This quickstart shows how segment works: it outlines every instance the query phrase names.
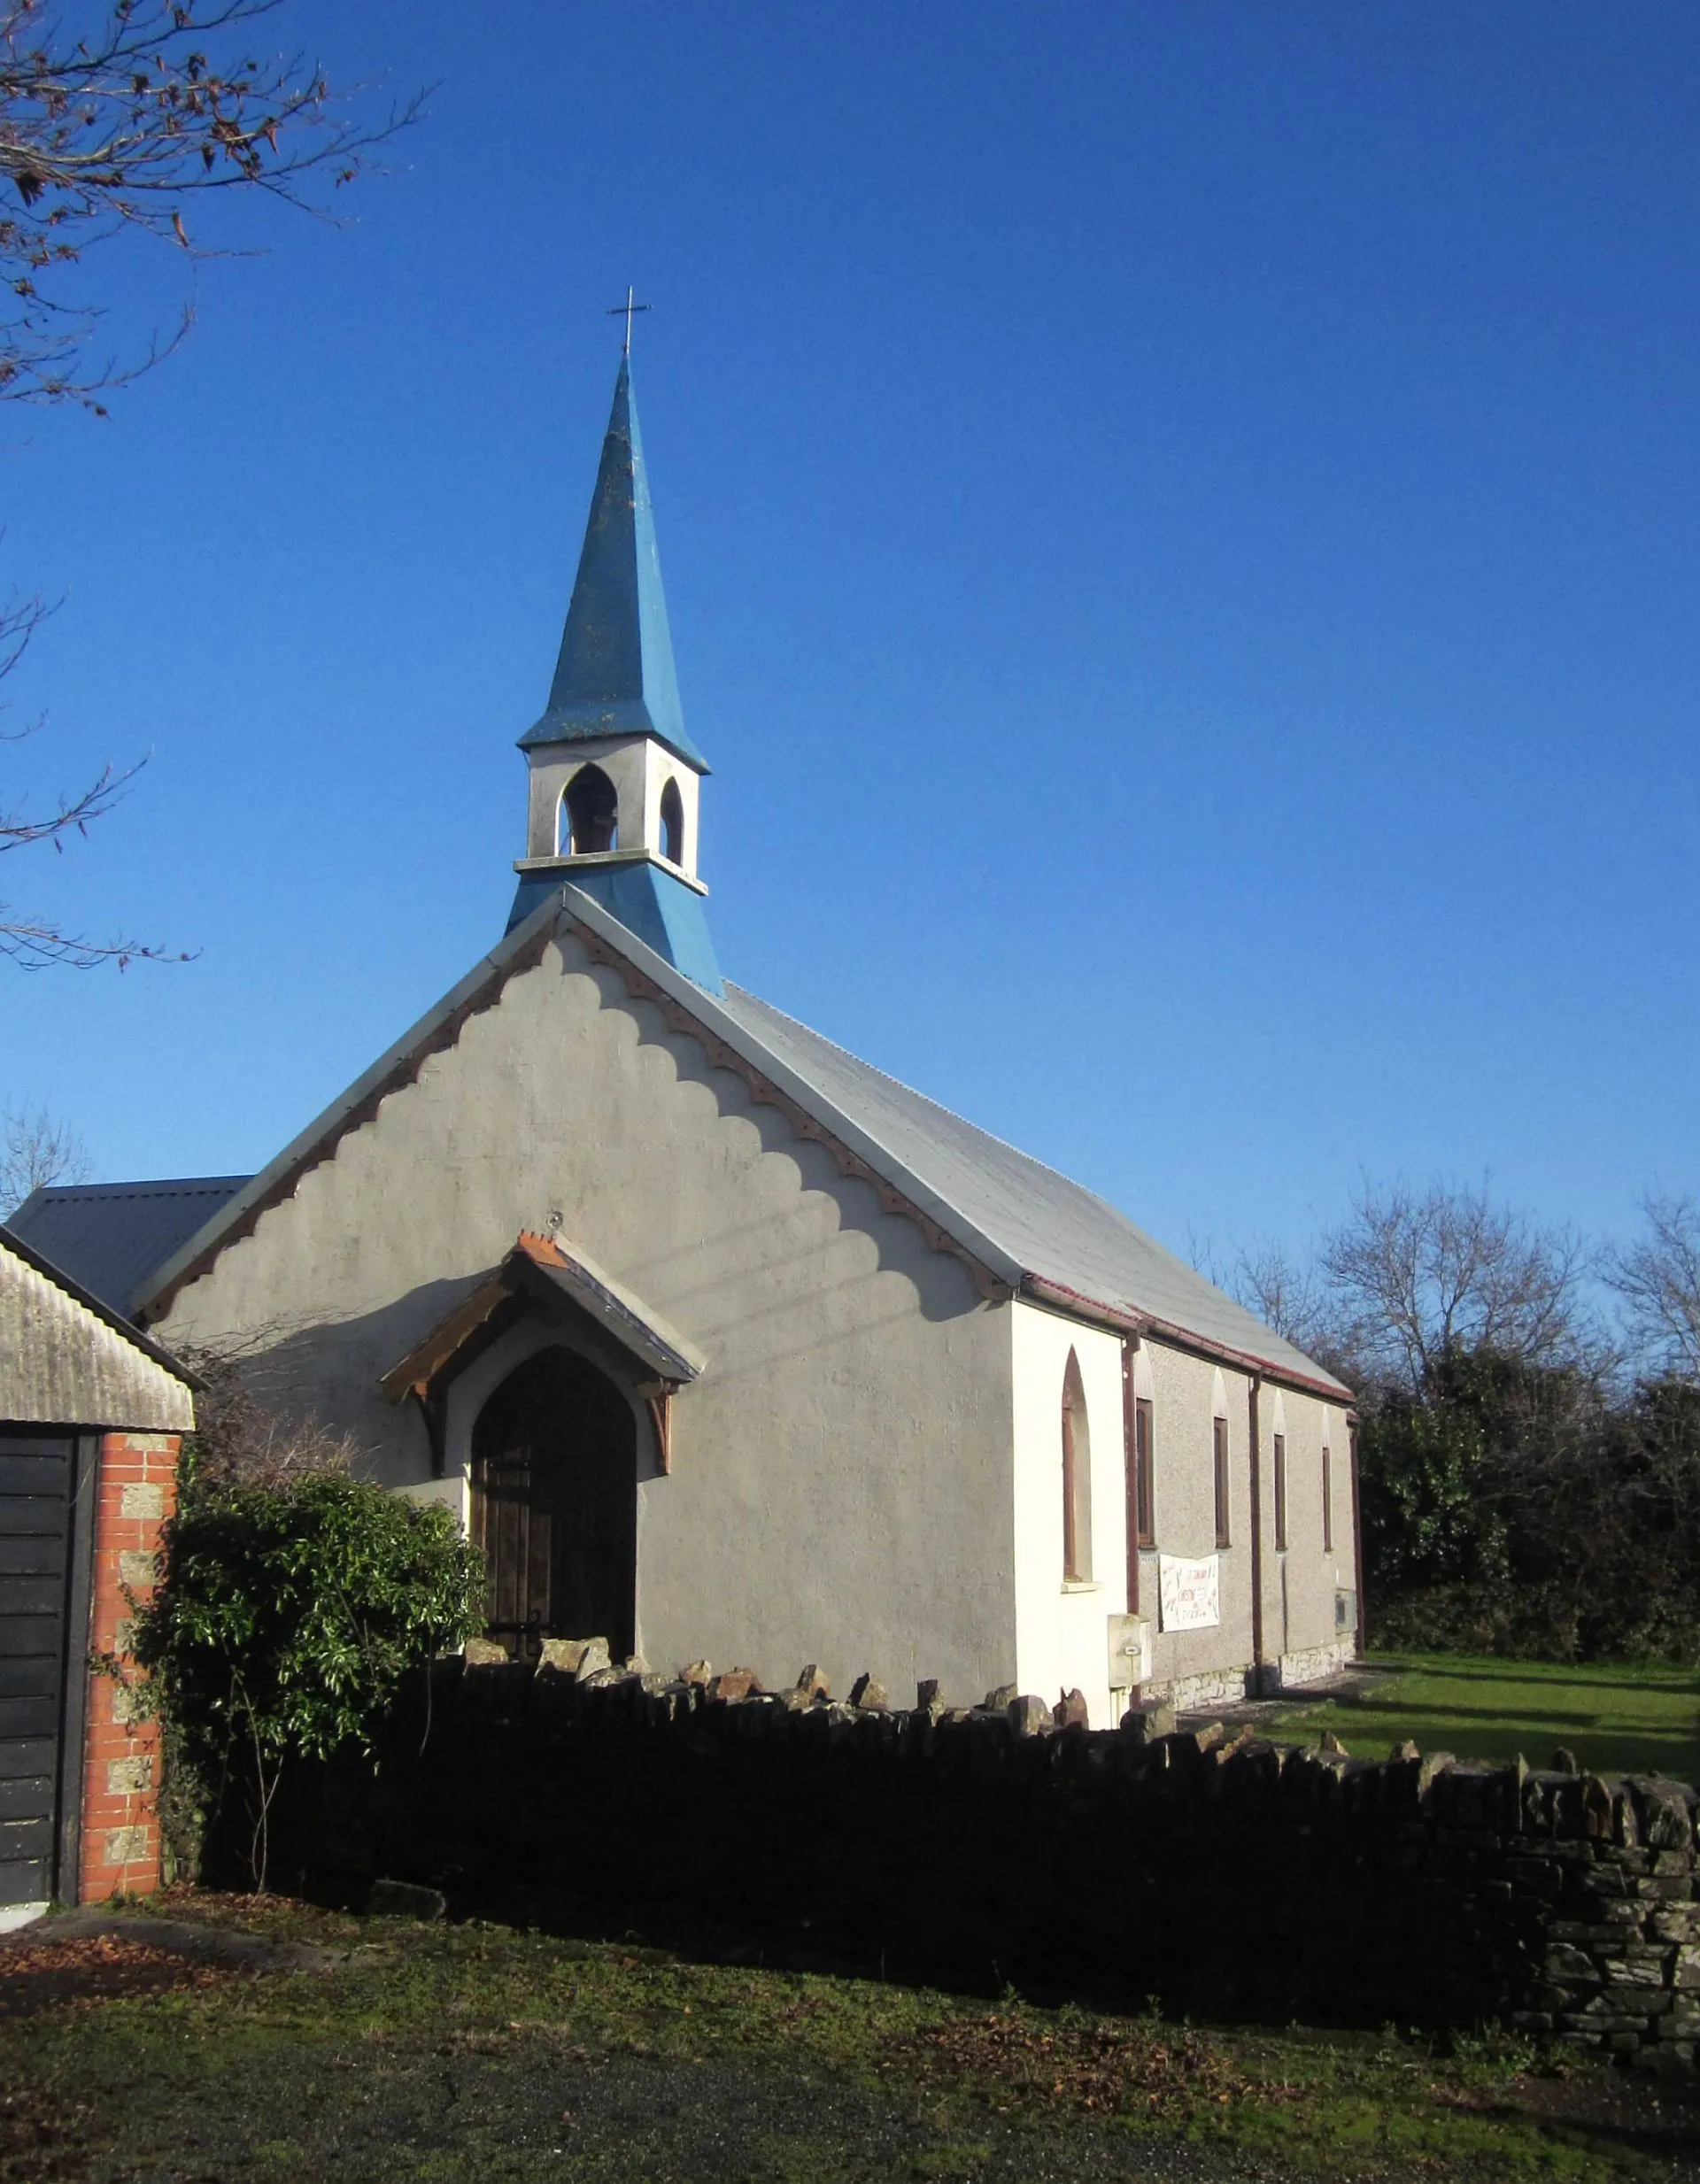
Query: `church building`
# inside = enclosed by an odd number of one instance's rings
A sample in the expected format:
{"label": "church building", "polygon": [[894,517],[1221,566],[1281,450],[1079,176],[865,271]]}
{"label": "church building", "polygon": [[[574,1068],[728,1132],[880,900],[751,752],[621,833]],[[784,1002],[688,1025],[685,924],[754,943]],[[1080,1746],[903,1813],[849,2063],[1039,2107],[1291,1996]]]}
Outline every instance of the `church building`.
{"label": "church building", "polygon": [[869,1670],[897,1697],[927,1677],[956,1705],[1007,1684],[1051,1698],[1078,1688],[1099,1726],[1140,1693],[1200,1705],[1326,1676],[1354,1651],[1358,1617],[1351,1392],[1089,1192],[885,1075],[723,976],[712,937],[698,830],[710,770],[686,729],[674,666],[630,362],[622,365],[554,677],[541,716],[518,738],[529,774],[523,846],[506,932],[440,1000],[257,1176],[40,1192],[14,1217],[16,1231],[174,1350],[238,1352],[266,1401],[351,1434],[375,1478],[454,1508],[488,1558],[490,1633],[522,1655],[550,1636],[593,1636],[666,1671],[702,1656],[779,1686],[817,1662],[839,1695]]}

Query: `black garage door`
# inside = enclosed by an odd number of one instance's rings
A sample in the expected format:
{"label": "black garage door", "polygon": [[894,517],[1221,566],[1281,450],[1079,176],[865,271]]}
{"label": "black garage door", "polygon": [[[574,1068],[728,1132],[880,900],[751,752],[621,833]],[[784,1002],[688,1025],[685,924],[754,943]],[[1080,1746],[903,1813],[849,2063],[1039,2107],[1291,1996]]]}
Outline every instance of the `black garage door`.
{"label": "black garage door", "polygon": [[68,1638],[80,1611],[86,1624],[86,1589],[73,1580],[83,1555],[75,1550],[79,1438],[0,1432],[0,1906],[53,1898],[70,1842],[64,1822],[76,1804],[82,1679],[79,1671],[67,1692]]}

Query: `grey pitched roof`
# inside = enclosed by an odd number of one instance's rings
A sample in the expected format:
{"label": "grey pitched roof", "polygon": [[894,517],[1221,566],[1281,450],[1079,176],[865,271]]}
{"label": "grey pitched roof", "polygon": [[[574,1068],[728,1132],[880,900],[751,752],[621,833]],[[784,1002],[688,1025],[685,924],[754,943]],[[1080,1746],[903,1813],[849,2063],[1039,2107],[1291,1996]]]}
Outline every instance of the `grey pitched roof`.
{"label": "grey pitched roof", "polygon": [[1163,1324],[1313,1383],[1327,1383],[1349,1401],[1349,1391],[1102,1199],[870,1065],[746,991],[728,984],[724,1006],[752,1035],[874,1138],[1029,1276],[1086,1301]]}
{"label": "grey pitched roof", "polygon": [[1149,1325],[1248,1366],[1261,1367],[1346,1403],[1351,1392],[1097,1197],[735,986],[717,999],[684,976],[582,890],[566,884],[546,899],[411,1030],[143,1283],[134,1302],[151,1317],[162,1314],[178,1288],[206,1269],[224,1244],[243,1234],[392,1092],[413,1081],[427,1056],[452,1044],[467,1017],[495,1004],[508,977],[537,958],[562,915],[606,955],[620,959],[672,1012],[761,1074],[999,1282],[1079,1316]]}
{"label": "grey pitched roof", "polygon": [[10,1231],[115,1313],[128,1317],[135,1292],[144,1277],[170,1257],[251,1179],[246,1177],[221,1177],[40,1187],[9,1218]]}

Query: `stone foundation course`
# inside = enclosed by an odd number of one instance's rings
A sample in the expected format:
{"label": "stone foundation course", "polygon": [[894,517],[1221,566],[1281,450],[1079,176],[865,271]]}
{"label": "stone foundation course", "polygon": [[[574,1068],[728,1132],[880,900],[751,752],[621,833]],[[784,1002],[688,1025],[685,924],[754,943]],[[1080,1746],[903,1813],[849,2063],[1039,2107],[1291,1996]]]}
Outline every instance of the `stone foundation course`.
{"label": "stone foundation course", "polygon": [[[413,1684],[378,1757],[294,1768],[271,1816],[274,1882],[360,1902],[381,1879],[442,1891],[452,1911],[572,1920],[657,1939],[732,1934],[772,1962],[823,1963],[995,1993],[1011,1980],[1039,1992],[1210,2016],[1465,2028],[1494,2021],[1661,2072],[1691,2070],[1700,2034],[1700,1925],[1695,1790],[1673,1781],[1468,1764],[1404,1746],[1382,1761],[1274,1744],[1241,1730],[1156,1733],[1165,1722],[1134,1713],[1119,1731],[1089,1731],[1075,1709],[1001,1690],[973,1709],[946,1709],[931,1685],[900,1709],[870,1677],[837,1702],[811,1667],[791,1690],[766,1692],[751,1671],[697,1664],[676,1678],[615,1666],[596,1643],[550,1647],[544,1663],[441,1662]],[[208,1841],[208,1878],[237,1881],[250,1823],[231,1803]]]}

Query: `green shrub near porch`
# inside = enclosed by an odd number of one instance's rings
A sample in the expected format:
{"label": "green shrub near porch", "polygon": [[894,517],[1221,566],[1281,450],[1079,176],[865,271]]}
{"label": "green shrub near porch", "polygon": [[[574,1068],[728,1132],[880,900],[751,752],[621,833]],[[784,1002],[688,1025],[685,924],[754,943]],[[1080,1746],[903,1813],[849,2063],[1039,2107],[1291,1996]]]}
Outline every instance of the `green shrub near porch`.
{"label": "green shrub near porch", "polygon": [[460,1645],[480,1626],[483,1564],[445,1507],[415,1504],[333,1464],[252,1478],[222,1466],[191,1473],[168,1536],[161,1587],[137,1621],[136,1656],[151,1673],[179,1771],[186,1769],[203,1804],[238,1790],[253,1817],[255,1882],[265,1886],[267,1817],[283,1762],[293,1755],[321,1758],[350,1743],[367,1751],[406,1669]]}

